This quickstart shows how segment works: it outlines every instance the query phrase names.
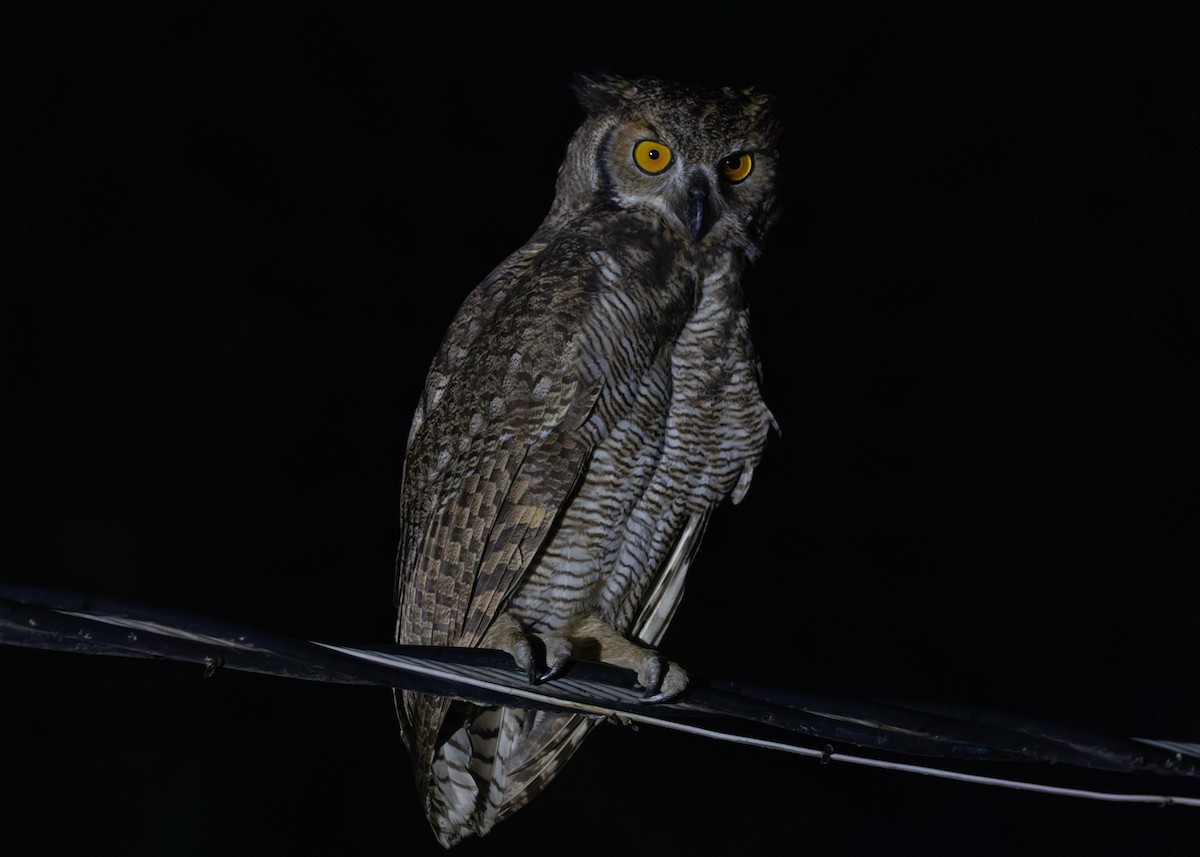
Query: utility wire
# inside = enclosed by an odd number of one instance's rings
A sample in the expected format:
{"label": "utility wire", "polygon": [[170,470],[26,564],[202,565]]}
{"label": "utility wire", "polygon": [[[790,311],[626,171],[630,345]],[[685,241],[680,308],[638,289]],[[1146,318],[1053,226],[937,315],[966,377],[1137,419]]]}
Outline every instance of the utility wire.
{"label": "utility wire", "polygon": [[[230,669],[303,680],[392,687],[462,699],[473,703],[579,713],[616,722],[646,724],[725,741],[817,758],[999,786],[1111,801],[1200,806],[1200,797],[1077,788],[995,776],[980,768],[990,763],[1029,762],[1129,775],[1158,775],[1200,782],[1200,744],[1177,741],[1115,738],[998,711],[859,701],[731,682],[693,683],[677,701],[647,704],[630,671],[579,660],[554,680],[532,686],[506,653],[491,650],[388,645],[342,646],[299,640],[190,613],[85,593],[0,584],[0,644],[84,654],[164,659],[202,665],[206,675]],[[842,752],[845,745],[869,750],[869,756]],[[913,757],[942,760],[937,767],[915,763]]]}

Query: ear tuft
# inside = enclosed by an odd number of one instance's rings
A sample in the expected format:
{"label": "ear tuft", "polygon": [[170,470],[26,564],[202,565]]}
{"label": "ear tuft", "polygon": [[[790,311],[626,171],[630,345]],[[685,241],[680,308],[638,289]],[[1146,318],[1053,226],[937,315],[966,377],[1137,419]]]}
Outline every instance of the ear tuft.
{"label": "ear tuft", "polygon": [[778,97],[759,92],[755,87],[749,87],[742,90],[741,93],[748,101],[754,113],[769,113],[778,103]]}
{"label": "ear tuft", "polygon": [[747,112],[759,122],[771,138],[776,140],[779,138],[781,129],[776,116],[780,102],[777,96],[765,94],[757,91],[753,86],[740,91],[748,106]]}
{"label": "ear tuft", "polygon": [[622,100],[636,92],[636,86],[629,80],[601,71],[592,71],[587,73],[577,73],[571,83],[571,88],[578,101],[588,114],[592,114],[613,108]]}

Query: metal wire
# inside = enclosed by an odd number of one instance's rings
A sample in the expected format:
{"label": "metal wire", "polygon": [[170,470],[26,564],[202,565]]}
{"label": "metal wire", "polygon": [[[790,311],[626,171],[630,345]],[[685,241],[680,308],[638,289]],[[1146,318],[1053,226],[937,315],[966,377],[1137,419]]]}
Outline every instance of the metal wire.
{"label": "metal wire", "polygon": [[[934,758],[969,767],[988,762],[1033,762],[1100,771],[1200,779],[1200,747],[1187,742],[1114,738],[1001,712],[867,702],[729,682],[697,683],[675,702],[647,704],[631,673],[603,664],[575,661],[560,678],[532,686],[506,653],[488,650],[386,645],[352,647],[299,640],[198,615],[85,593],[0,584],[0,644],[82,654],[165,659],[202,665],[207,674],[230,669],[303,680],[392,687],[454,697],[479,704],[566,711],[626,722],[635,722],[832,761],[849,762],[988,784],[1100,799],[1200,806],[1200,798],[1182,795],[1132,794],[1050,785],[913,763],[910,757]],[[870,749],[870,758],[834,750],[844,745]]]}

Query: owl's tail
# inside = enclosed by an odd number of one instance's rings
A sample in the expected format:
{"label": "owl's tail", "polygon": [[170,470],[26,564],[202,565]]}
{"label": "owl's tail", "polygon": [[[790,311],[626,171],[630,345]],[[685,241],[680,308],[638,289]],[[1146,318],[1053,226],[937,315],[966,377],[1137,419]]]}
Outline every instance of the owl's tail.
{"label": "owl's tail", "polygon": [[560,770],[598,721],[581,716],[512,708],[465,706],[464,710],[450,711],[438,736],[426,777],[418,775],[428,819],[439,842],[447,849],[471,834],[482,836],[540,792]]}

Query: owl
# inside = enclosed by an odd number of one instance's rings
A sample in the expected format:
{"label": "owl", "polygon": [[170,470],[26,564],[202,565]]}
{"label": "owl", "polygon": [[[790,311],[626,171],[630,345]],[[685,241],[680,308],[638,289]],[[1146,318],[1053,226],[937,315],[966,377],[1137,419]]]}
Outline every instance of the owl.
{"label": "owl", "polygon": [[[402,532],[397,561],[398,643],[504,649],[534,682],[551,679],[573,658],[591,658],[633,670],[649,702],[673,698],[686,688],[687,673],[655,652],[681,598],[685,576],[715,504],[744,496],[774,420],[763,401],[740,280],[746,265],[757,258],[775,209],[779,130],[766,97],[749,90],[705,90],[652,79],[632,80],[598,74],[577,77],[573,89],[587,116],[567,147],[550,212],[526,244],[502,262],[465,300],[435,356],[408,437],[401,504]],[[427,816],[441,845],[448,848],[469,834],[483,835],[544,788],[597,723],[578,715],[483,706],[401,691],[396,706]]]}

